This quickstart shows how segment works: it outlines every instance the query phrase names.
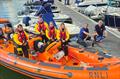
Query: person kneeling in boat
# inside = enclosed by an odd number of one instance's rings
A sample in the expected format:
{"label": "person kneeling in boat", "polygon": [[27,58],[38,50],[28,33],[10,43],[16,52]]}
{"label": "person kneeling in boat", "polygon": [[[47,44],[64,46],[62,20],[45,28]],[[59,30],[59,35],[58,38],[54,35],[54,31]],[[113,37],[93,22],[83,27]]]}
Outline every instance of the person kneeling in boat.
{"label": "person kneeling in boat", "polygon": [[40,34],[40,35],[42,38],[43,42],[47,42],[48,40],[45,33],[48,28],[48,24],[47,23],[43,21],[42,16],[39,16],[39,20],[37,24],[35,26],[35,32],[39,34]]}
{"label": "person kneeling in boat", "polygon": [[55,28],[53,23],[52,20],[49,24],[49,28],[50,29],[46,30],[46,36],[48,39],[48,40],[50,43],[55,41],[56,39],[57,31],[56,33],[56,28]]}
{"label": "person kneeling in boat", "polygon": [[100,19],[98,23],[95,27],[94,40],[93,44],[91,45],[94,46],[94,43],[97,42],[98,42],[98,43],[103,41],[103,38],[104,40],[107,35],[106,29],[104,25],[103,26],[103,21],[101,20]]}
{"label": "person kneeling in boat", "polygon": [[66,58],[67,58],[68,52],[68,46],[67,46],[69,39],[70,36],[66,28],[64,23],[61,23],[61,24],[57,33],[57,40],[60,40],[62,42],[61,47],[62,49],[65,53]]}
{"label": "person kneeling in boat", "polygon": [[6,39],[3,32],[2,28],[0,28],[0,44],[4,43],[4,39]]}
{"label": "person kneeling in boat", "polygon": [[12,38],[12,36],[14,32],[12,28],[12,27],[11,23],[7,23],[9,24],[4,24],[3,31],[4,34],[7,40],[11,40]]}
{"label": "person kneeling in boat", "polygon": [[29,51],[28,41],[27,43],[28,39],[28,34],[23,30],[23,26],[20,24],[17,26],[16,33],[15,32],[13,36],[13,40],[14,42],[16,47],[15,48],[15,53],[19,56],[23,56],[24,54],[24,57],[29,58],[28,49]]}
{"label": "person kneeling in boat", "polygon": [[87,47],[88,46],[86,42],[86,40],[91,40],[91,39],[88,27],[89,25],[87,23],[85,24],[84,25],[80,30],[78,37],[78,41],[77,42],[85,47]]}

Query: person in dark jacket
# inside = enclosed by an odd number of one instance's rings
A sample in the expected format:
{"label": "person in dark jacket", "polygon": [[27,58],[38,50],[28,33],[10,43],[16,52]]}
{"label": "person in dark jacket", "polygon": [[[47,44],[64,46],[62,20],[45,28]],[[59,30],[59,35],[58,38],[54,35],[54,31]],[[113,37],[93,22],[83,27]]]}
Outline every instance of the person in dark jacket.
{"label": "person in dark jacket", "polygon": [[97,42],[102,42],[103,39],[107,36],[106,29],[104,25],[102,20],[101,19],[95,27],[95,31],[94,40]]}
{"label": "person in dark jacket", "polygon": [[86,40],[91,40],[91,39],[88,27],[89,25],[87,23],[85,24],[84,25],[80,30],[78,37],[78,41],[77,42],[85,47],[87,47]]}
{"label": "person in dark jacket", "polygon": [[102,20],[99,20],[98,24],[96,25],[95,26],[94,41],[92,44],[93,47],[95,43],[98,43],[103,41],[107,35],[106,29],[104,25]]}

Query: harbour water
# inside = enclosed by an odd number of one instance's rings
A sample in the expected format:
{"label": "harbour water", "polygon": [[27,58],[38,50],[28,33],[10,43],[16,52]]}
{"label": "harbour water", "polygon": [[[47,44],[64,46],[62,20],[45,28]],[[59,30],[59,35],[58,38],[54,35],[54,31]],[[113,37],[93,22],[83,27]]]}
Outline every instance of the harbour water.
{"label": "harbour water", "polygon": [[18,11],[24,10],[23,9],[24,7],[23,6],[26,1],[27,0],[0,0],[0,18],[5,18],[9,19],[13,24],[16,20],[17,23],[17,15]]}
{"label": "harbour water", "polygon": [[[12,20],[13,18],[13,20],[17,18],[11,17],[11,14],[15,15],[17,12],[18,11],[22,9],[23,7],[23,3],[27,0],[0,0],[0,18],[6,18]],[[30,78],[26,76],[22,75],[18,73],[8,69],[0,65],[0,79],[33,79],[31,78]],[[11,10],[9,10],[9,8],[13,8],[12,9],[14,12],[10,13]],[[13,6],[10,6],[11,5]]]}
{"label": "harbour water", "polygon": [[4,67],[0,65],[0,79],[33,79],[29,77],[28,77],[13,71]]}

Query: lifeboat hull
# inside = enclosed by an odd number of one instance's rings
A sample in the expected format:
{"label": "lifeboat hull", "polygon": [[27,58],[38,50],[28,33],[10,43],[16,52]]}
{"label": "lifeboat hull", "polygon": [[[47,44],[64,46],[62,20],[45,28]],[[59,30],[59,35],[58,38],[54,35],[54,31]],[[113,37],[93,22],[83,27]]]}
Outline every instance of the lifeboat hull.
{"label": "lifeboat hull", "polygon": [[[99,69],[93,70],[95,69],[91,70],[93,69],[90,70],[90,69],[85,70],[87,69],[74,68],[72,69],[71,67],[70,71],[68,68],[68,70],[64,68],[63,70],[61,66],[60,70],[59,68],[54,68],[54,64],[53,67],[49,67],[50,64],[49,63],[45,63],[43,64],[48,64],[48,69],[47,66],[42,67],[42,66],[37,69],[35,65],[33,66],[29,64],[24,64],[29,66],[25,67],[27,66],[22,66],[24,65],[19,63],[21,62],[17,62],[17,63],[9,61],[9,60],[8,59],[3,61],[0,58],[0,64],[12,70],[20,73],[30,77],[38,79],[40,78],[55,79],[120,79],[120,66],[118,65],[114,67],[111,67],[114,69],[103,69],[105,68],[98,70]],[[10,62],[9,64],[8,61]],[[112,72],[117,72],[115,73]]]}
{"label": "lifeboat hull", "polygon": [[[70,66],[64,65],[58,62],[44,61],[40,61],[32,60],[27,58],[21,57],[16,56],[14,53],[9,53],[13,51],[8,52],[10,51],[8,50],[11,50],[13,46],[10,45],[11,48],[9,48],[9,46],[6,48],[2,48],[1,46],[0,50],[1,54],[0,52],[0,64],[10,69],[25,75],[36,79],[42,78],[49,79],[120,79],[120,61],[118,61],[115,63],[109,63],[109,66],[105,65],[104,66],[88,67],[73,66],[73,65]],[[61,44],[54,43],[52,44],[51,44],[47,47],[45,52],[43,53],[46,53],[50,51],[51,51],[57,47],[56,45],[60,45]],[[72,53],[78,49],[71,47],[68,48],[71,52],[70,54],[69,52],[69,57],[71,54],[75,56],[75,54],[79,56],[81,55],[77,54],[78,50],[76,53]],[[112,58],[110,59],[104,59],[106,60],[102,62],[104,62],[110,60],[120,60],[116,58]],[[92,60],[92,58],[91,57],[91,61],[90,60],[89,58],[88,62],[91,62],[92,62],[95,64],[97,61],[96,59],[94,63]],[[88,55],[86,52],[85,56],[84,53],[82,53],[78,52],[81,54],[84,54],[80,57],[84,56],[85,57],[86,55],[86,53],[88,57]],[[45,56],[49,56],[48,54]],[[76,56],[78,59],[80,58]],[[85,58],[87,59],[88,59],[87,57]],[[84,60],[85,59],[81,60],[84,61]],[[70,50],[75,50],[73,51]],[[114,72],[116,73],[113,73]]]}

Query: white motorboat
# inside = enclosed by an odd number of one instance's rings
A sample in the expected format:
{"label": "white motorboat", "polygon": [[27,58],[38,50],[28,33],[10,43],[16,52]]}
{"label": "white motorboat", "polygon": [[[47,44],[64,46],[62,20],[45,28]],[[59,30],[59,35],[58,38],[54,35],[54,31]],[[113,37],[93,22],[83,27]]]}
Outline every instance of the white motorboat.
{"label": "white motorboat", "polygon": [[78,4],[78,7],[87,7],[91,5],[96,6],[103,6],[107,5],[107,0],[86,0]]}

